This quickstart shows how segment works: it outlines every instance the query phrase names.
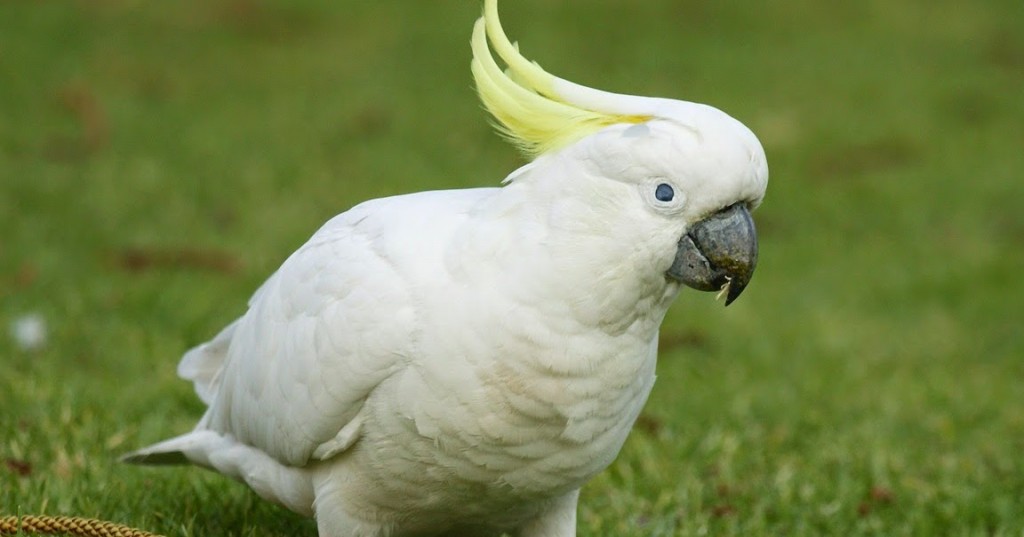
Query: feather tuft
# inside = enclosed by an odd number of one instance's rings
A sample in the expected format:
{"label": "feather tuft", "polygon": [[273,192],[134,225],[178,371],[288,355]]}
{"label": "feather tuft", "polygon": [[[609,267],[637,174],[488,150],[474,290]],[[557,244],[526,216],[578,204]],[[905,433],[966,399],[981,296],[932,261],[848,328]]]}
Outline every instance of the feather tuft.
{"label": "feather tuft", "polygon": [[[651,115],[609,113],[575,104],[556,92],[555,85],[563,81],[548,73],[536,63],[525,58],[519,51],[518,43],[513,44],[505,34],[498,17],[497,0],[485,0],[484,15],[476,22],[472,39],[473,60],[471,66],[479,96],[485,107],[495,120],[497,130],[530,159],[567,146],[610,125],[625,123],[641,123],[651,119]],[[496,62],[488,45],[488,37],[494,51],[507,66],[504,71]]]}

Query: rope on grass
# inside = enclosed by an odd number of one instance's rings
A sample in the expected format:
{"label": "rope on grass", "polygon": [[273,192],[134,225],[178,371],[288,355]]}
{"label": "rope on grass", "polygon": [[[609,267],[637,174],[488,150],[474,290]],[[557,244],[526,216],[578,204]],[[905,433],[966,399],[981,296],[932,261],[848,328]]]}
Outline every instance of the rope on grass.
{"label": "rope on grass", "polygon": [[115,523],[86,518],[62,516],[40,516],[26,515],[21,517],[15,516],[0,516],[0,535],[16,535],[20,532],[24,535],[68,535],[78,537],[162,537],[157,535]]}

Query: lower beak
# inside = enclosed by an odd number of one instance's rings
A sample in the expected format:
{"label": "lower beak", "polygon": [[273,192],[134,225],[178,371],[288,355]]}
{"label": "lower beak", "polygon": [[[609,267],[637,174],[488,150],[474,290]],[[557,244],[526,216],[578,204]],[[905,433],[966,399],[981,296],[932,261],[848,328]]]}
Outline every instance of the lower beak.
{"label": "lower beak", "polygon": [[744,204],[737,203],[710,216],[692,226],[680,240],[674,262],[667,272],[667,276],[697,290],[710,291],[724,290],[726,294],[725,306],[732,303],[745,289],[751,278],[757,262],[757,237],[752,217]]}

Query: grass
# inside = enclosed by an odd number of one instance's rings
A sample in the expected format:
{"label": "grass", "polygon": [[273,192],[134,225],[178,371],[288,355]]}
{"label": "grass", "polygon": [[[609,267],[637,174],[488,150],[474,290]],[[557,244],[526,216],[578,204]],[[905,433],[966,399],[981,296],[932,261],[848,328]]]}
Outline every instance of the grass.
{"label": "grass", "polygon": [[[615,464],[583,490],[579,535],[907,535],[1024,536],[1024,342],[1022,338],[1024,243],[1024,33],[1024,5],[1016,0],[974,2],[873,1],[840,5],[805,1],[766,5],[669,1],[562,3],[525,0],[504,5],[507,28],[529,55],[566,78],[612,90],[683,98],[717,105],[750,125],[766,146],[773,175],[767,200],[757,214],[763,259],[745,296],[726,311],[706,294],[684,293],[665,322],[658,383],[639,425]],[[479,7],[473,2],[357,2],[236,0],[141,2],[0,2],[0,328],[33,311],[47,319],[48,345],[29,352],[0,336],[0,513],[68,514],[104,518],[171,535],[315,535],[314,524],[261,501],[239,484],[193,468],[150,470],[118,465],[116,455],[190,428],[202,411],[189,386],[173,376],[177,357],[241,313],[247,297],[276,266],[327,218],[366,198],[416,190],[494,185],[521,161],[489,128],[470,87],[468,38]]]}

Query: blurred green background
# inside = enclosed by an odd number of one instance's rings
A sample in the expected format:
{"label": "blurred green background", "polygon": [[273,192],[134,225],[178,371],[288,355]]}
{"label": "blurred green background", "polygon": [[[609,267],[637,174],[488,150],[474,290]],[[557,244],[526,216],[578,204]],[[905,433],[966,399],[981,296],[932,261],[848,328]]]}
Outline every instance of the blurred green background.
{"label": "blurred green background", "polygon": [[[506,28],[527,56],[570,80],[613,91],[680,98],[716,105],[752,127],[767,149],[771,174],[768,197],[755,216],[761,236],[761,266],[743,298],[726,311],[707,294],[684,292],[664,325],[659,380],[646,411],[617,462],[583,490],[579,535],[1021,535],[1024,530],[1024,282],[1024,3],[1018,0],[814,2],[578,1],[519,0],[501,5]],[[0,514],[43,513],[99,517],[173,535],[315,535],[315,525],[261,501],[239,484],[193,468],[155,470],[118,465],[118,454],[189,429],[203,411],[190,386],[173,375],[179,356],[243,312],[247,296],[326,219],[367,198],[428,189],[492,186],[524,161],[492,132],[471,88],[468,40],[481,5],[475,1],[180,0],[0,1],[0,440]],[[32,318],[45,323],[45,342],[19,345],[13,332],[31,330]]]}

